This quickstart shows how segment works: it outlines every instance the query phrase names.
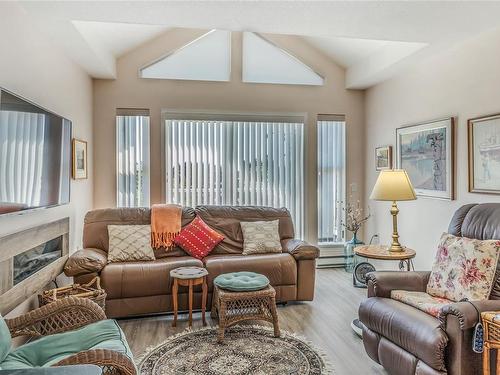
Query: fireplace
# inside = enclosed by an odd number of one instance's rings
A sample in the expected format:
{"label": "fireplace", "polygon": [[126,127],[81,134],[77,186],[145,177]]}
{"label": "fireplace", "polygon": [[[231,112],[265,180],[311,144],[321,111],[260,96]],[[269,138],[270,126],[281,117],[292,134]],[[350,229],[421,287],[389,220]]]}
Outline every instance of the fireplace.
{"label": "fireplace", "polygon": [[55,238],[24,252],[14,256],[13,285],[16,285],[58,259],[62,256],[63,236],[59,236]]}
{"label": "fireplace", "polygon": [[64,265],[68,257],[69,249],[69,217],[56,221],[40,225],[20,232],[11,234],[0,238],[0,314],[5,315],[18,305],[44,289],[49,283],[62,273]]}

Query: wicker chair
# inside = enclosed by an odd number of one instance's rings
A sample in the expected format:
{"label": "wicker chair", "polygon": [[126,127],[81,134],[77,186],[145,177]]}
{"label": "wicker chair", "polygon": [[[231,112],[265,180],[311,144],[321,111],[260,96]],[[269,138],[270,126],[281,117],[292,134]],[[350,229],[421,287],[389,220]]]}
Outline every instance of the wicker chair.
{"label": "wicker chair", "polygon": [[[34,310],[15,318],[5,320],[12,337],[23,336],[28,336],[34,338],[56,334],[74,330],[99,321],[105,320],[106,316],[103,310],[94,302],[88,299],[73,297],[67,297]],[[133,361],[127,356],[119,352],[107,349],[95,349],[80,352],[65,358],[51,366],[63,366],[83,364],[93,364],[101,367],[104,374],[136,375],[137,371]]]}

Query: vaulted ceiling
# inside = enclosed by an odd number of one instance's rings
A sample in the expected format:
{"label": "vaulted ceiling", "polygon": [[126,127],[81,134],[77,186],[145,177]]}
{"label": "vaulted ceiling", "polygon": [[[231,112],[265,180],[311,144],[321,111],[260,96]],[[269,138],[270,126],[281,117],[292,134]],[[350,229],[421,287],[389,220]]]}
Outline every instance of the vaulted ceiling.
{"label": "vaulted ceiling", "polygon": [[38,28],[66,50],[69,56],[79,63],[92,77],[114,79],[116,72],[116,58],[173,27],[181,27],[298,35],[346,69],[346,87],[361,89],[369,87],[393,76],[444,50],[478,34],[500,27],[500,2],[464,1],[335,1],[331,2],[293,1],[210,1],[155,2],[143,1],[125,2],[103,1],[92,2],[88,1],[56,2],[20,2]]}

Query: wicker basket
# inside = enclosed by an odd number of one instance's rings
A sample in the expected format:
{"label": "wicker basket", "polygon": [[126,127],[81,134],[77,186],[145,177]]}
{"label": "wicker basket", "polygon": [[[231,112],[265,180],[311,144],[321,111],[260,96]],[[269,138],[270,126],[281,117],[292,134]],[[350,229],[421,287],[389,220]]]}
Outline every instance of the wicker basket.
{"label": "wicker basket", "polygon": [[74,284],[59,288],[57,288],[45,291],[38,295],[39,303],[42,306],[54,302],[59,299],[71,296],[82,298],[87,298],[98,304],[104,311],[105,307],[106,293],[100,286],[100,278],[97,276],[86,284],[81,285],[79,284]]}

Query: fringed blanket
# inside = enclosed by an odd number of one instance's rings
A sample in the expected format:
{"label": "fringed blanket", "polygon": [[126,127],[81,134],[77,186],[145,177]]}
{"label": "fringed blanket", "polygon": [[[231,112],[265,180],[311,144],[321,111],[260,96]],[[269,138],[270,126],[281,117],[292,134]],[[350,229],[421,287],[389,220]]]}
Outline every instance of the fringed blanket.
{"label": "fringed blanket", "polygon": [[154,248],[158,248],[165,247],[167,250],[173,247],[173,241],[175,237],[181,230],[181,223],[182,207],[178,205],[168,204],[157,204],[152,206],[151,211],[151,246]]}

